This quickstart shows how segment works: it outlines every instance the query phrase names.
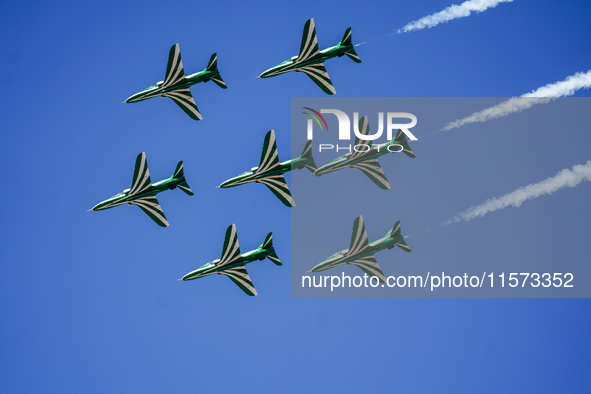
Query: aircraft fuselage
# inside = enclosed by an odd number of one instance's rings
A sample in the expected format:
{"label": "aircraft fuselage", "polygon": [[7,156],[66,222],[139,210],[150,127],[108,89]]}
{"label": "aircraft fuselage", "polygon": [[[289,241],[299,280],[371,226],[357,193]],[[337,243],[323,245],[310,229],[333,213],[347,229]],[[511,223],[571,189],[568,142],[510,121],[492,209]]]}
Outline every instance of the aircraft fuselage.
{"label": "aircraft fuselage", "polygon": [[396,245],[397,239],[387,236],[369,244],[369,247],[365,248],[361,252],[354,255],[347,255],[348,249],[338,252],[324,261],[312,268],[311,272],[316,272],[326,270],[344,264],[349,264],[351,262],[361,258],[371,256],[380,251],[386,249],[391,249]]}
{"label": "aircraft fuselage", "polygon": [[297,55],[263,72],[258,78],[267,78],[286,73],[290,71],[298,71],[299,68],[314,64],[322,63],[331,58],[343,56],[345,53],[353,48],[353,44],[344,45],[338,44],[338,45],[322,50],[316,55],[302,62],[297,62]]}
{"label": "aircraft fuselage", "polygon": [[306,164],[311,160],[309,158],[298,158],[279,163],[279,166],[277,166],[271,170],[261,173],[256,173],[256,167],[242,174],[232,178],[222,183],[219,187],[222,188],[228,188],[252,182],[257,182],[257,180],[276,175],[281,175],[292,170],[304,168]]}
{"label": "aircraft fuselage", "polygon": [[127,189],[120,193],[96,205],[91,209],[94,211],[103,210],[107,209],[130,202],[134,200],[151,196],[154,196],[163,191],[167,190],[171,190],[177,187],[180,183],[185,182],[185,176],[178,178],[171,177],[171,178],[154,183],[147,189],[143,192],[131,195],[129,193],[130,189]]}
{"label": "aircraft fuselage", "polygon": [[141,101],[168,93],[169,92],[188,88],[193,85],[203,82],[207,82],[211,79],[219,75],[218,69],[210,71],[206,70],[187,76],[179,82],[173,85],[165,87],[162,87],[163,80],[157,83],[158,84],[149,87],[142,91],[131,96],[124,101],[127,103],[132,103]]}
{"label": "aircraft fuselage", "polygon": [[219,265],[221,259],[217,259],[204,265],[182,277],[181,280],[191,280],[199,278],[218,273],[220,275],[219,271],[231,269],[231,268],[243,266],[254,261],[263,260],[274,252],[274,248],[266,248],[258,247],[260,248],[241,254],[239,258],[227,264]]}
{"label": "aircraft fuselage", "polygon": [[366,152],[360,152],[358,156],[351,158],[354,152],[350,152],[333,160],[329,163],[317,169],[314,173],[316,175],[320,175],[334,171],[343,168],[351,166],[364,161],[376,159],[386,154],[391,153],[402,152],[403,148],[402,144],[395,140],[392,140],[386,143],[378,145],[372,147],[372,149]]}

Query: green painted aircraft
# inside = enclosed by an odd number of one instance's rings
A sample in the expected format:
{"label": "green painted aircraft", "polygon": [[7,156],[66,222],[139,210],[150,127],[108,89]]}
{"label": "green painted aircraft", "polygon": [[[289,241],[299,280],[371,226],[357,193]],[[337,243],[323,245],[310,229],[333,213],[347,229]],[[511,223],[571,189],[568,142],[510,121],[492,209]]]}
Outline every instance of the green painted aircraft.
{"label": "green painted aircraft", "polygon": [[311,141],[306,144],[300,157],[283,162],[279,161],[274,130],[270,130],[265,137],[259,166],[254,168],[224,182],[218,187],[223,188],[229,188],[252,182],[265,184],[286,206],[293,207],[295,204],[288,187],[283,174],[294,169],[308,168],[312,173],[317,169],[312,156]]}
{"label": "green painted aircraft", "polygon": [[[390,153],[402,152],[412,158],[416,157],[414,153],[409,146],[404,133],[400,129],[395,138],[383,144],[372,146],[371,140],[363,140],[356,136],[355,144],[356,150],[346,154],[317,169],[314,174],[318,176],[348,167],[353,168],[358,168],[382,189],[390,189],[390,185],[379,163],[378,158],[383,155]],[[359,130],[361,134],[366,135],[370,134],[367,115],[359,121]]]}
{"label": "green painted aircraft", "polygon": [[221,77],[217,67],[217,54],[213,53],[205,70],[188,76],[185,76],[178,43],[171,47],[168,62],[165,79],[132,96],[125,100],[126,103],[132,103],[141,101],[158,96],[171,98],[177,104],[192,118],[196,120],[201,120],[202,116],[199,111],[188,87],[198,83],[212,81],[225,90],[227,87]]}
{"label": "green painted aircraft", "polygon": [[311,272],[317,272],[333,268],[343,264],[352,264],[357,266],[371,277],[377,277],[381,283],[385,282],[386,278],[374,256],[376,252],[386,249],[392,249],[395,245],[407,252],[411,252],[401,233],[400,221],[396,222],[393,228],[382,238],[369,244],[362,215],[356,218],[353,227],[350,248],[336,253],[324,261],[312,268]]}
{"label": "green painted aircraft", "polygon": [[226,275],[248,295],[253,296],[258,295],[245,268],[246,264],[267,258],[280,267],[282,264],[274,250],[272,242],[272,233],[268,234],[263,243],[257,249],[241,254],[238,241],[236,229],[236,225],[232,224],[227,229],[221,258],[208,263],[182,277],[183,281],[195,279],[214,274],[221,275]]}
{"label": "green painted aircraft", "polygon": [[259,78],[267,78],[286,73],[290,71],[303,72],[307,75],[326,93],[331,95],[337,93],[324,66],[323,62],[334,57],[340,57],[345,55],[358,63],[362,63],[354,48],[351,39],[351,28],[347,29],[340,43],[335,46],[320,51],[316,35],[314,21],[313,19],[309,19],[306,23],[304,28],[299,55],[293,57],[267,70],[260,75]]}
{"label": "green painted aircraft", "polygon": [[183,161],[179,161],[172,177],[152,184],[149,173],[145,152],[142,152],[137,156],[131,189],[126,190],[96,205],[91,209],[95,211],[103,210],[127,203],[129,205],[137,205],[159,225],[163,227],[170,226],[162,210],[156,197],[156,194],[169,189],[171,190],[177,187],[188,195],[194,195],[185,179],[183,165]]}

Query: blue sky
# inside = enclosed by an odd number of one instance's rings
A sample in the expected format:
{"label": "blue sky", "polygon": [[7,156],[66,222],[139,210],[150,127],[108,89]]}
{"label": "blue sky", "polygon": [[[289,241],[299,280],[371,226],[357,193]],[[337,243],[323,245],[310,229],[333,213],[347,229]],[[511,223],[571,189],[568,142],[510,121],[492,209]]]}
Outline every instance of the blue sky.
{"label": "blue sky", "polygon": [[[225,190],[213,189],[223,181],[258,164],[264,133],[275,128],[281,160],[290,159],[290,97],[323,97],[323,92],[302,74],[289,74],[265,80],[254,79],[263,71],[297,53],[303,24],[313,16],[321,49],[336,44],[350,25],[354,42],[369,42],[357,48],[363,64],[341,58],[325,64],[340,97],[515,97],[591,67],[589,16],[589,1],[517,1],[422,31],[390,35],[407,23],[450,6],[449,0],[394,2],[203,3],[199,2],[4,3],[0,4],[0,76],[3,142],[0,146],[0,163],[4,176],[0,284],[1,392],[210,392],[335,391],[482,392],[555,391],[584,392],[588,387],[591,322],[588,300],[520,299],[509,300],[292,299],[290,289],[290,211],[260,184]],[[501,259],[546,259],[560,265],[565,247],[569,257],[588,261],[589,183],[466,223],[424,232],[427,221],[439,225],[462,210],[589,160],[587,124],[540,139],[533,128],[514,138],[514,157],[496,153],[489,144],[508,139],[499,126],[499,135],[471,134],[468,127],[426,138],[413,146],[418,158],[406,161],[389,159],[423,180],[416,189],[397,190],[392,215],[405,218],[414,250],[444,264]],[[163,78],[169,47],[179,42],[187,74],[204,69],[212,52],[217,52],[220,72],[229,87],[225,91],[211,83],[195,85],[191,90],[204,119],[195,123],[169,100],[155,99],[135,104],[121,104],[124,99]],[[184,159],[187,179],[196,195],[191,198],[177,190],[158,195],[171,226],[162,230],[137,208],[124,206],[101,212],[85,212],[93,205],[130,186],[135,156],[145,150],[153,182],[171,176],[177,162]],[[254,249],[271,230],[283,268],[266,261],[246,266],[260,296],[248,298],[227,278],[213,277],[182,283],[175,279],[220,255],[225,228],[235,222],[242,251]],[[447,173],[457,191],[441,190],[446,178],[434,176],[439,168],[469,169],[468,173]],[[441,155],[441,146],[462,146],[462,155]],[[385,228],[367,227],[370,237],[383,235]],[[554,141],[565,149],[548,150],[546,141]],[[580,90],[575,96],[590,96],[590,90]]]}

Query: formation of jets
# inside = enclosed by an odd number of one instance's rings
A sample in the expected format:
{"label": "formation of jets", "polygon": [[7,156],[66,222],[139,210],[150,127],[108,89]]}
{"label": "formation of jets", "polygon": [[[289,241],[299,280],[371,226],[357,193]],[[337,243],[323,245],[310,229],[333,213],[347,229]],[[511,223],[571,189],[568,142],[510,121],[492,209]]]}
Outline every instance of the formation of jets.
{"label": "formation of jets", "polygon": [[248,295],[253,296],[258,295],[245,268],[246,264],[267,258],[275,264],[281,266],[282,264],[273,247],[272,238],[272,233],[268,234],[263,243],[258,248],[242,254],[240,251],[235,224],[232,224],[227,228],[221,258],[208,263],[182,277],[183,281],[191,280],[214,274],[227,276]]}
{"label": "formation of jets", "polygon": [[308,141],[304,148],[303,152],[298,158],[284,162],[279,161],[274,130],[270,130],[266,135],[264,142],[259,166],[254,168],[224,182],[218,187],[223,188],[228,188],[252,182],[265,184],[286,206],[294,207],[295,203],[291,195],[283,174],[294,169],[306,168],[313,172],[317,169],[312,156],[311,141]]}
{"label": "formation of jets", "polygon": [[[382,189],[389,189],[390,185],[378,161],[379,156],[393,152],[402,152],[412,158],[416,157],[410,148],[403,132],[399,131],[394,140],[373,147],[371,141],[357,138],[356,146],[366,147],[346,154],[319,168],[315,164],[312,154],[311,140],[307,142],[300,157],[280,163],[274,130],[270,130],[265,137],[259,165],[220,184],[219,188],[229,188],[252,182],[265,184],[285,206],[294,207],[295,203],[284,177],[285,172],[305,168],[318,176],[347,167],[358,168]],[[268,78],[292,71],[305,73],[327,94],[336,94],[335,89],[324,66],[325,60],[346,55],[357,63],[361,63],[351,39],[351,28],[347,29],[341,41],[333,47],[319,50],[313,18],[305,23],[299,54],[261,73],[259,78]],[[188,88],[198,83],[212,81],[222,88],[227,88],[218,70],[216,52],[212,55],[206,68],[202,71],[186,76],[182,62],[179,44],[171,46],[164,80],[126,99],[125,103],[133,103],[156,97],[169,97],[194,120],[201,120],[202,116]],[[137,205],[161,227],[170,226],[156,197],[162,191],[178,188],[189,195],[194,195],[185,178],[182,160],[178,164],[172,177],[155,183],[151,182],[145,151],[137,156],[131,188],[95,205],[93,211],[105,210],[122,204]],[[278,266],[282,265],[273,247],[272,233],[268,234],[263,243],[257,248],[245,253],[240,252],[235,223],[227,229],[221,258],[208,263],[182,277],[183,282],[214,274],[227,276],[247,294],[253,296],[258,294],[245,268],[246,264],[267,258]],[[344,264],[355,264],[370,276],[374,276],[385,282],[384,274],[373,256],[377,251],[398,246],[406,251],[411,252],[400,233],[400,221],[382,239],[368,243],[362,215],[355,220],[350,248],[337,253],[313,268],[312,272],[322,271]],[[358,122],[361,135],[370,135],[367,116]]]}
{"label": "formation of jets", "polygon": [[317,272],[329,269],[345,264],[350,265],[355,265],[371,277],[377,277],[380,282],[385,282],[386,278],[374,256],[376,252],[386,249],[392,249],[395,245],[407,252],[411,252],[401,233],[400,221],[396,222],[393,228],[387,232],[385,236],[373,242],[369,243],[362,215],[356,218],[353,226],[352,235],[349,248],[336,253],[317,265],[311,269],[311,272]]}

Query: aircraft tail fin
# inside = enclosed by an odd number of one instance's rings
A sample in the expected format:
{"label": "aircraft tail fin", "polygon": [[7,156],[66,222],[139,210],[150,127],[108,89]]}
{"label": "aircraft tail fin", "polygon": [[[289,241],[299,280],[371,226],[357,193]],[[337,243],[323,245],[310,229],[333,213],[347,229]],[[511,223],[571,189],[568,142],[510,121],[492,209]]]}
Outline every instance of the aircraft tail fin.
{"label": "aircraft tail fin", "polygon": [[206,71],[210,71],[215,72],[215,76],[210,79],[220,87],[224,89],[228,88],[227,87],[221,76],[217,67],[217,53],[213,53],[211,57],[207,67],[206,66]]}
{"label": "aircraft tail fin", "polygon": [[274,248],[273,247],[272,238],[273,236],[271,231],[266,237],[263,243],[260,247],[260,248],[265,249],[271,249],[272,251],[273,252],[266,256],[270,260],[275,264],[281,267],[282,263],[275,252]]}
{"label": "aircraft tail fin", "polygon": [[401,228],[400,221],[397,221],[394,226],[389,232],[389,233],[386,235],[395,240],[395,246],[399,247],[403,250],[407,252],[411,252],[410,248],[404,240],[404,238],[401,233]]}
{"label": "aircraft tail fin", "polygon": [[342,45],[350,45],[352,44],[352,40],[351,35],[352,37],[351,31],[351,27],[349,27],[345,32],[343,38],[340,43]]}
{"label": "aircraft tail fin", "polygon": [[306,168],[313,173],[317,170],[317,167],[312,156],[312,141],[308,141],[305,146],[303,151],[300,157],[302,159],[306,159],[306,161],[305,168]]}
{"label": "aircraft tail fin", "polygon": [[179,161],[173,175],[174,178],[179,178],[184,177],[184,170],[183,161]]}
{"label": "aircraft tail fin", "polygon": [[403,131],[399,130],[395,138],[395,139],[403,148],[402,152],[406,154],[408,156],[412,158],[415,158],[416,156],[410,147]]}
{"label": "aircraft tail fin", "polygon": [[345,32],[345,33],[342,40],[341,39],[340,45],[346,46],[350,46],[351,48],[344,54],[346,55],[354,61],[358,63],[362,62],[358,55],[357,54],[352,43],[352,37],[351,28],[349,27]]}
{"label": "aircraft tail fin", "polygon": [[179,189],[186,193],[187,194],[192,196],[194,194],[190,188],[190,187],[184,178],[184,168],[183,161],[180,161],[177,165],[177,166],[173,175],[173,178],[182,178],[184,182],[182,182],[177,185]]}

